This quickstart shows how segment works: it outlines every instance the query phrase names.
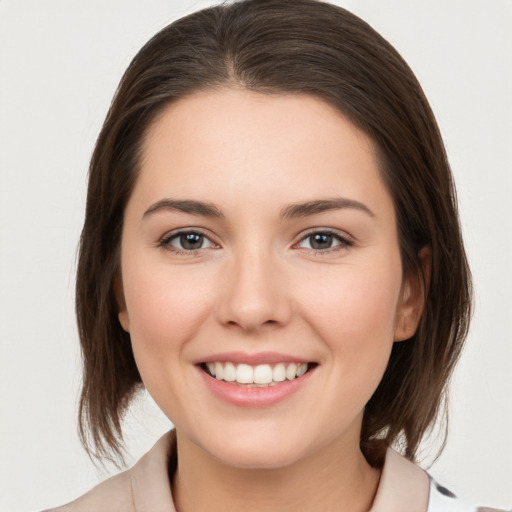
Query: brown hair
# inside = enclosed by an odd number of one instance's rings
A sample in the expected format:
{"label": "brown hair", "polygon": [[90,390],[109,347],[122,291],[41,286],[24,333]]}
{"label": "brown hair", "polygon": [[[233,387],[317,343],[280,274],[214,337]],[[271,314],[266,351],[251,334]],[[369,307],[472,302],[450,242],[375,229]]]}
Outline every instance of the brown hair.
{"label": "brown hair", "polygon": [[141,381],[128,335],[119,325],[113,283],[119,271],[119,252],[124,210],[136,180],[142,143],[149,126],[168,104],[203,89],[234,86],[264,93],[291,93],[313,95],[336,107],[373,140],[378,150],[381,172],[395,205],[404,272],[422,273],[418,252],[427,245],[431,250],[431,275],[425,307],[417,332],[408,342],[395,343],[387,369],[380,385],[365,408],[360,447],[371,461],[373,440],[378,438],[388,445],[400,442],[406,456],[414,459],[420,440],[434,423],[442,407],[447,384],[467,333],[471,302],[471,280],[460,232],[454,187],[441,136],[430,107],[415,76],[396,50],[361,19],[341,8],[314,0],[247,0],[205,9],[176,21],[155,35],[137,54],[123,76],[103,126],[91,160],[85,222],[81,239],[76,290],[76,308],[84,365],[84,378],[79,411],[81,440],[88,451],[99,457],[119,456],[122,443],[121,417]]}

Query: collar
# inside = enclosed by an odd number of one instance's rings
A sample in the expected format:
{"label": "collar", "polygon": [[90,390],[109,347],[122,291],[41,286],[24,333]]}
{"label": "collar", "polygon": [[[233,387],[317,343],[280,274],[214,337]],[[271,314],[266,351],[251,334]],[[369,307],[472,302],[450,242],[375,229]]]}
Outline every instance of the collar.
{"label": "collar", "polygon": [[169,462],[171,457],[176,458],[176,431],[173,429],[160,438],[153,448],[142,457],[129,472],[131,477],[131,489],[134,512],[141,512],[145,511],[158,512],[176,512],[172,497],[168,473]]}
{"label": "collar", "polygon": [[[402,456],[392,449],[388,448],[377,493],[370,512],[423,512],[427,511],[430,482],[428,475],[420,468]],[[157,512],[176,512],[171,493],[171,489],[168,477],[168,468],[170,457],[176,457],[176,432],[172,430],[163,436],[149,452],[145,454],[130,471],[133,504],[136,512],[148,511]]]}
{"label": "collar", "polygon": [[426,512],[428,505],[430,484],[430,480],[427,473],[391,448],[388,447],[380,481],[375,499],[370,512]]}

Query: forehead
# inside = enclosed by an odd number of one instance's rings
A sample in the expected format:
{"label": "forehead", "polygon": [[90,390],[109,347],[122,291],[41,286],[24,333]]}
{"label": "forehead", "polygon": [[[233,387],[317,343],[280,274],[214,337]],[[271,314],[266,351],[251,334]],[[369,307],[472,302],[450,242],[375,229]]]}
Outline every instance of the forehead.
{"label": "forehead", "polygon": [[295,94],[281,93],[263,93],[229,87],[196,92],[174,102],[163,109],[150,126],[144,138],[143,152],[145,156],[162,137],[171,137],[182,142],[188,137],[188,141],[218,143],[227,135],[240,142],[241,137],[245,139],[244,151],[261,149],[256,144],[265,134],[272,135],[278,131],[281,143],[307,141],[314,143],[322,139],[327,143],[333,137],[337,137],[337,144],[341,146],[343,139],[355,140],[369,152],[374,153],[373,142],[340,111],[329,103],[317,97],[300,93]]}
{"label": "forehead", "polygon": [[307,200],[309,195],[324,196],[334,195],[357,196],[352,198],[372,200],[386,192],[380,176],[378,163],[372,141],[340,112],[326,102],[308,95],[264,94],[238,89],[223,89],[196,93],[167,106],[150,127],[144,141],[138,185],[157,191],[156,183],[160,184],[160,192],[167,189],[174,196],[181,194],[199,196],[206,200],[219,191],[257,198],[258,192],[268,197],[278,189],[284,202]]}

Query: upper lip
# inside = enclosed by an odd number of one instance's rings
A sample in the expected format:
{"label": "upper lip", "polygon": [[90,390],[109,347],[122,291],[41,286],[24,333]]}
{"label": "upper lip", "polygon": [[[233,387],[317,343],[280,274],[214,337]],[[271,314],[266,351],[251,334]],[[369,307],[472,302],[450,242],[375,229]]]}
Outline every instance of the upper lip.
{"label": "upper lip", "polygon": [[195,364],[198,364],[214,362],[231,362],[237,364],[247,364],[253,366],[261,364],[294,363],[307,363],[312,361],[302,357],[298,357],[293,355],[274,352],[262,352],[249,354],[249,353],[238,351],[233,352],[217,353],[197,361]]}

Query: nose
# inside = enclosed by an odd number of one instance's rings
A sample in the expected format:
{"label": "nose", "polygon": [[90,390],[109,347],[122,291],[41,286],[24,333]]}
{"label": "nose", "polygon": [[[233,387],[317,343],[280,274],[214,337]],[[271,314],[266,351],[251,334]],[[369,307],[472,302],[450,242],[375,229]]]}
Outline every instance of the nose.
{"label": "nose", "polygon": [[225,271],[225,275],[221,276],[221,281],[217,313],[219,322],[228,326],[237,326],[246,332],[250,333],[273,326],[282,326],[289,322],[292,314],[292,308],[286,276],[276,259],[270,254],[260,250],[246,250],[229,262],[229,267]]}

